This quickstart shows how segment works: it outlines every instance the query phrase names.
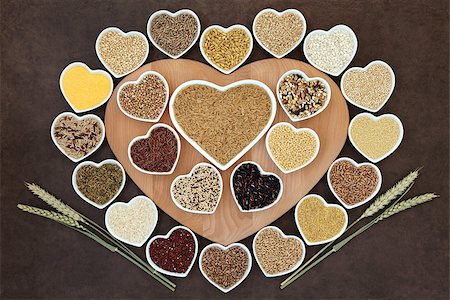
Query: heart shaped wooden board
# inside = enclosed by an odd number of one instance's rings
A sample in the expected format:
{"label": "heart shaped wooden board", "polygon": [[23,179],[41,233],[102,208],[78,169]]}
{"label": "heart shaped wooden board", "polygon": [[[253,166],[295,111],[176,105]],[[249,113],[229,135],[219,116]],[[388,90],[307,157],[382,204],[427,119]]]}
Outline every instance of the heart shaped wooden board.
{"label": "heart shaped wooden board", "polygon": [[[125,77],[115,89],[107,105],[105,116],[106,134],[110,147],[130,177],[142,191],[156,203],[158,207],[179,222],[205,238],[224,245],[228,245],[245,238],[271,223],[291,209],[300,199],[310,191],[326,172],[328,168],[340,152],[346,140],[349,121],[349,115],[347,105],[337,85],[328,76],[309,65],[297,60],[272,58],[251,63],[228,75],[222,74],[211,67],[196,61],[181,59],[161,60],[147,64]],[[298,128],[309,127],[316,131],[319,136],[321,147],[318,155],[312,163],[303,169],[289,174],[283,174],[270,158],[265,148],[265,136],[234,165],[225,171],[221,171],[224,184],[222,197],[215,213],[210,215],[188,213],[176,207],[170,197],[170,186],[175,177],[182,174],[188,174],[194,164],[208,161],[185,140],[181,137],[181,153],[179,162],[173,174],[169,175],[150,175],[142,173],[133,167],[129,161],[127,151],[129,143],[134,137],[146,134],[153,123],[140,122],[124,115],[120,110],[117,103],[117,90],[124,82],[137,80],[142,73],[150,70],[157,71],[165,77],[172,93],[181,83],[195,79],[206,80],[222,86],[244,79],[253,79],[261,81],[270,87],[275,94],[276,85],[280,76],[290,69],[299,69],[310,77],[321,77],[327,80],[331,88],[331,100],[326,109],[318,115],[305,121],[292,122],[277,102],[277,111],[274,124],[281,121],[289,122]],[[256,161],[266,171],[275,173],[283,179],[284,189],[282,197],[276,205],[264,211],[249,213],[240,212],[232,196],[230,188],[230,175],[234,167],[241,162],[248,160]],[[160,121],[173,126],[167,108]]]}

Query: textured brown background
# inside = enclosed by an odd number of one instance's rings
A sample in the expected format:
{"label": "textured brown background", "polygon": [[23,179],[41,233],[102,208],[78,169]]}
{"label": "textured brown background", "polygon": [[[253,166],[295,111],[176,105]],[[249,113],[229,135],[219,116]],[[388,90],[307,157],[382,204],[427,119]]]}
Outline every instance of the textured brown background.
{"label": "textured brown background", "polygon": [[[447,298],[449,290],[448,154],[449,104],[448,82],[449,46],[448,1],[320,1],[314,0],[292,1],[147,1],[1,1],[1,298],[8,298],[174,298],[295,298]],[[223,295],[202,277],[197,264],[186,279],[173,279],[179,285],[175,294],[171,293],[132,265],[89,240],[57,224],[19,212],[15,207],[18,202],[42,205],[24,189],[23,181],[37,182],[64,199],[77,209],[103,224],[103,213],[78,198],[72,189],[70,181],[74,164],[57,150],[49,137],[49,127],[55,115],[70,109],[59,91],[58,80],[61,70],[73,60],[83,61],[93,68],[103,68],[95,54],[94,45],[98,32],[109,26],[144,32],[149,15],[157,9],[177,10],[186,7],[198,12],[203,28],[211,24],[230,25],[238,22],[250,27],[256,12],[266,7],[281,9],[295,7],[302,11],[308,23],[308,32],[318,28],[327,29],[340,22],[351,26],[358,36],[359,48],[352,65],[361,66],[375,59],[383,59],[393,67],[397,76],[397,86],[391,99],[381,112],[397,114],[403,122],[406,134],[401,146],[392,156],[378,164],[383,173],[383,192],[409,171],[419,166],[424,166],[423,174],[409,195],[433,191],[442,195],[441,199],[396,216],[372,228],[284,291],[277,289],[281,279],[265,279],[256,264],[243,284],[227,295]],[[274,223],[287,233],[297,234],[292,211]],[[165,233],[176,223],[162,212],[155,233]],[[94,162],[113,157],[106,141],[100,150],[90,157]],[[129,181],[119,199],[126,201],[141,192]],[[312,190],[335,202],[323,179]],[[341,153],[360,161],[364,159],[348,143]],[[270,57],[256,44],[249,61]],[[184,57],[203,61],[197,46]],[[148,61],[164,58],[161,53],[152,48]],[[300,46],[288,56],[305,60]],[[360,215],[362,208],[350,211],[351,220]],[[316,251],[319,247],[308,247],[308,257]],[[209,242],[200,237],[200,249]],[[351,107],[351,117],[361,111]],[[103,107],[93,112],[103,116]],[[251,237],[242,242],[250,247]],[[137,253],[143,256],[143,250],[138,248]]]}

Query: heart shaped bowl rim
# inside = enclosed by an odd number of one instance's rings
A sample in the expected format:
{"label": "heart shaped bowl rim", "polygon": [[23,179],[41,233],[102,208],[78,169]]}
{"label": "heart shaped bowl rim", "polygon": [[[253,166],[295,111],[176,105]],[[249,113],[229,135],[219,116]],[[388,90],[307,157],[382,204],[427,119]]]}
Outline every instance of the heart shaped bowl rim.
{"label": "heart shaped bowl rim", "polygon": [[[155,175],[169,175],[173,173],[176,168],[180,156],[181,148],[181,142],[177,132],[170,126],[164,123],[156,123],[150,127],[148,131],[145,135],[141,136],[137,136],[131,140],[128,146],[128,150],[127,151],[129,160],[133,167],[139,171],[146,174]],[[177,141],[177,156],[173,166],[171,170],[167,172],[154,172],[145,170],[137,166],[134,162],[131,156],[131,148],[133,144],[139,140],[149,138],[152,131],[157,128],[161,128],[160,127],[168,129],[173,133]]]}
{"label": "heart shaped bowl rim", "polygon": [[[237,81],[225,86],[220,86],[208,81],[200,80],[192,80],[185,82],[177,87],[174,92],[173,92],[169,101],[169,113],[171,121],[176,129],[195,149],[220,170],[225,171],[235,163],[257,143],[264,135],[273,123],[276,113],[276,105],[277,105],[274,94],[269,87],[260,81],[247,79],[248,80],[243,80]],[[221,92],[227,91],[229,89],[240,85],[244,85],[249,84],[256,85],[264,89],[268,95],[272,104],[271,111],[271,115],[266,125],[252,142],[251,142],[232,159],[227,164],[223,165],[217,161],[197,144],[198,143],[189,137],[184,131],[177,121],[175,115],[173,106],[179,92],[185,88],[194,85],[205,85],[213,88]]]}
{"label": "heart shaped bowl rim", "polygon": [[[295,208],[294,217],[297,228],[299,231],[303,239],[308,246],[311,246],[323,244],[333,241],[337,239],[344,233],[347,228],[348,224],[348,215],[346,210],[341,206],[337,204],[329,203],[327,203],[323,197],[317,194],[307,194],[296,204]],[[303,201],[310,197],[315,197],[320,199],[326,208],[330,207],[334,207],[339,209],[340,210],[344,213],[345,219],[344,225],[338,234],[329,239],[318,242],[313,242],[308,240],[308,239],[304,234],[299,223],[298,218],[298,211],[299,207]]]}
{"label": "heart shaped bowl rim", "polygon": [[[292,235],[287,235],[279,228],[275,226],[266,226],[259,230],[255,235],[253,239],[252,245],[252,249],[254,254],[255,259],[259,267],[265,276],[270,278],[271,277],[276,277],[285,275],[290,273],[297,269],[299,267],[300,267],[303,262],[306,255],[306,248],[304,243],[298,236]],[[256,246],[256,241],[257,237],[261,234],[261,232],[267,229],[272,229],[278,232],[282,238],[287,240],[288,239],[292,238],[299,241],[302,249],[302,254],[300,260],[290,269],[289,270],[273,274],[270,274],[265,271],[262,267],[259,259],[257,255]]]}
{"label": "heart shaped bowl rim", "polygon": [[[182,210],[188,212],[188,213],[203,214],[213,214],[216,210],[221,200],[223,189],[223,181],[222,177],[220,173],[215,166],[209,163],[204,162],[200,162],[194,166],[188,174],[182,174],[176,177],[172,182],[170,189],[171,198],[175,205]],[[218,200],[213,210],[209,212],[207,211],[200,211],[188,209],[184,207],[179,203],[175,199],[175,197],[173,193],[173,188],[175,184],[179,179],[186,178],[191,178],[194,171],[197,168],[202,166],[206,166],[212,168],[218,175],[220,186],[220,191],[219,195]]]}
{"label": "heart shaped bowl rim", "polygon": [[[220,290],[224,293],[227,293],[235,288],[241,284],[248,276],[251,270],[252,266],[252,256],[249,249],[245,245],[241,243],[233,243],[227,246],[222,245],[217,243],[213,243],[206,246],[201,252],[199,256],[199,268],[202,274],[207,281]],[[223,288],[210,279],[206,274],[203,269],[202,264],[202,259],[204,254],[207,250],[211,248],[216,247],[224,251],[225,251],[235,246],[242,248],[246,253],[248,257],[248,266],[242,278],[238,280],[235,284],[227,288]]]}
{"label": "heart shaped bowl rim", "polygon": [[[352,159],[348,157],[342,157],[335,160],[330,166],[327,172],[327,181],[329,188],[335,197],[346,209],[352,209],[362,205],[368,202],[374,198],[378,193],[381,187],[382,183],[382,175],[380,169],[374,164],[368,162],[358,163]],[[377,172],[378,182],[374,191],[371,195],[362,201],[352,205],[350,205],[343,201],[335,191],[331,183],[330,174],[331,170],[334,165],[341,161],[347,161],[351,163],[354,167],[358,168],[362,166],[370,166]]]}
{"label": "heart shaped bowl rim", "polygon": [[[103,209],[116,199],[123,189],[125,185],[126,177],[126,173],[123,167],[117,160],[111,159],[107,159],[97,163],[90,161],[84,161],[77,165],[73,171],[72,176],[72,185],[75,192],[85,201],[90,204],[99,209]],[[88,165],[93,166],[97,169],[106,164],[113,164],[118,166],[121,170],[123,178],[122,182],[116,194],[109,200],[103,204],[98,204],[91,200],[80,191],[77,182],[77,174],[80,168]]]}
{"label": "heart shaped bowl rim", "polygon": [[[267,8],[260,11],[255,17],[252,24],[252,30],[254,38],[261,47],[263,49],[271,55],[278,59],[282,58],[290,53],[299,46],[305,36],[307,29],[307,23],[305,18],[303,14],[299,10],[295,9],[287,9],[283,11],[278,11],[271,8]],[[292,48],[286,52],[282,54],[276,54],[267,48],[261,41],[258,37],[256,33],[256,20],[263,14],[269,12],[274,13],[278,17],[279,17],[287,13],[291,13],[299,17],[302,21],[304,25],[304,29],[301,35],[298,40]]]}
{"label": "heart shaped bowl rim", "polygon": [[[68,158],[72,161],[76,163],[81,161],[85,159],[95,152],[100,147],[104,140],[105,136],[105,127],[103,122],[97,115],[91,114],[87,114],[79,117],[75,114],[71,112],[63,112],[56,116],[53,121],[50,130],[50,134],[53,142],[60,151]],[[65,153],[65,152],[60,146],[54,136],[55,130],[55,126],[57,122],[60,118],[66,116],[70,116],[75,118],[76,120],[81,121],[88,118],[92,118],[97,121],[102,130],[100,139],[97,145],[88,153],[86,155],[76,159],[72,157]]]}
{"label": "heart shaped bowl rim", "polygon": [[[110,206],[108,208],[106,211],[104,219],[105,225],[109,233],[115,238],[123,242],[136,247],[140,247],[145,244],[145,243],[150,237],[156,227],[157,223],[158,223],[159,215],[157,207],[153,200],[146,196],[142,195],[138,195],[133,198],[128,202],[118,202],[114,203]],[[138,199],[143,199],[149,202],[154,209],[155,211],[155,221],[147,237],[141,242],[143,243],[134,243],[122,238],[122,237],[118,236],[111,227],[108,221],[108,217],[112,208],[116,206],[124,206],[128,208],[131,206],[132,202],[133,202]]]}
{"label": "heart shaped bowl rim", "polygon": [[[120,78],[125,76],[133,72],[142,66],[147,59],[149,52],[149,44],[147,39],[144,34],[138,31],[133,31],[125,32],[120,29],[121,28],[115,27],[107,27],[99,33],[96,40],[95,47],[96,53],[98,58],[105,68],[116,78]],[[131,36],[134,35],[138,36],[144,40],[146,45],[146,53],[143,58],[141,62],[134,68],[126,73],[122,74],[118,74],[111,70],[100,55],[99,42],[100,44],[100,39],[106,32],[114,32],[118,33],[123,37]]]}
{"label": "heart shaped bowl rim", "polygon": [[[189,9],[182,9],[177,11],[173,13],[167,10],[159,10],[153,13],[149,18],[147,24],[147,35],[150,41],[156,49],[157,48],[160,52],[166,55],[173,59],[177,59],[181,57],[185,54],[194,46],[198,39],[200,35],[201,29],[201,25],[200,20],[197,14],[193,11]],[[160,47],[153,38],[151,34],[151,23],[155,17],[164,14],[169,16],[172,18],[174,18],[181,14],[188,14],[193,16],[196,21],[198,25],[198,29],[196,34],[192,42],[184,51],[177,55],[172,55]]]}
{"label": "heart shaped bowl rim", "polygon": [[[284,174],[288,174],[294,172],[303,168],[307,166],[314,161],[318,154],[320,150],[320,139],[318,135],[313,129],[305,127],[299,128],[295,128],[292,124],[285,122],[279,122],[274,125],[268,132],[266,136],[265,143],[266,149],[271,159],[275,164]],[[269,146],[269,137],[272,132],[276,127],[283,126],[283,125],[287,125],[288,126],[296,133],[304,131],[306,131],[310,133],[315,137],[316,141],[316,151],[315,153],[306,163],[291,170],[284,170],[274,158]]]}
{"label": "heart shaped bowl rim", "polygon": [[[107,102],[111,96],[114,89],[114,84],[110,74],[104,70],[98,69],[93,70],[83,62],[77,62],[73,62],[66,66],[63,70],[60,75],[59,82],[59,86],[62,94],[69,105],[75,113],[82,113],[93,110],[101,106]],[[76,108],[70,101],[65,92],[63,86],[63,78],[68,71],[72,68],[77,66],[82,67],[87,70],[91,74],[101,74],[105,76],[108,80],[110,84],[110,89],[107,96],[100,103],[93,107],[81,110]]]}
{"label": "heart shaped bowl rim", "polygon": [[[174,227],[165,235],[157,235],[151,238],[148,242],[145,249],[146,253],[146,257],[149,264],[157,271],[163,274],[176,277],[181,277],[183,278],[187,276],[191,270],[194,264],[197,257],[198,251],[198,241],[196,236],[195,233],[185,226],[179,225]],[[167,240],[176,229],[183,229],[187,231],[193,236],[195,247],[195,251],[194,256],[189,266],[187,271],[183,273],[177,273],[165,270],[156,265],[151,258],[149,250],[150,250],[150,246],[155,239],[159,238],[163,238],[161,239]]]}
{"label": "heart shaped bowl rim", "polygon": [[[291,70],[284,73],[279,79],[277,83],[276,90],[277,98],[279,103],[283,110],[293,123],[294,122],[303,121],[316,116],[326,109],[329,103],[331,98],[331,90],[330,86],[326,80],[320,77],[309,77],[303,72],[299,70]],[[286,77],[291,74],[295,74],[299,75],[304,78],[308,82],[315,81],[319,81],[323,83],[325,87],[327,95],[326,99],[324,104],[318,111],[311,115],[303,118],[295,118],[290,115],[286,108],[282,103],[280,92],[280,87],[282,80]]]}
{"label": "heart shaped bowl rim", "polygon": [[[364,112],[357,115],[350,121],[348,128],[348,136],[351,143],[356,150],[362,155],[374,164],[379,162],[395,152],[400,145],[403,139],[404,135],[404,130],[403,125],[400,119],[394,114],[384,114],[379,116],[375,116],[369,113]],[[400,134],[399,132],[399,137],[396,143],[391,150],[381,157],[376,159],[372,158],[368,156],[357,146],[352,137],[351,133],[351,129],[355,120],[364,116],[366,116],[376,122],[382,118],[390,118],[396,122],[399,126]]]}
{"label": "heart shaped bowl rim", "polygon": [[[252,34],[247,27],[241,24],[235,24],[226,28],[219,25],[211,25],[205,29],[200,37],[199,48],[200,46],[200,51],[203,57],[208,63],[210,65],[219,71],[227,75],[230,74],[241,66],[249,57],[252,52],[253,48],[253,39]],[[210,60],[206,54],[203,49],[203,43],[206,33],[212,29],[217,29],[225,33],[227,33],[235,29],[240,29],[244,31],[248,36],[250,41],[249,46],[248,52],[244,58],[239,63],[229,70],[222,69]]]}
{"label": "heart shaped bowl rim", "polygon": [[[349,26],[342,24],[338,24],[328,30],[329,31],[319,29],[311,31],[305,38],[303,45],[303,52],[308,62],[317,69],[327,74],[334,76],[339,76],[350,64],[354,58],[356,54],[358,46],[358,42],[357,37],[353,30]],[[315,63],[308,55],[306,50],[306,46],[308,42],[312,35],[319,34],[328,36],[329,34],[338,29],[341,29],[350,33],[351,36],[354,43],[354,48],[352,53],[351,58],[345,66],[338,72],[331,72],[322,68]]]}
{"label": "heart shaped bowl rim", "polygon": [[[379,111],[388,101],[392,95],[394,90],[396,81],[395,78],[395,74],[393,70],[390,65],[383,61],[379,60],[374,60],[368,64],[364,67],[352,67],[345,71],[341,78],[340,85],[340,89],[345,99],[351,104],[357,107],[370,112],[375,113]],[[382,65],[387,68],[391,76],[391,82],[392,86],[390,91],[388,95],[382,104],[376,109],[372,109],[356,103],[346,94],[344,85],[344,79],[348,73],[354,70],[357,71],[361,71],[365,72],[372,66],[377,64]]]}
{"label": "heart shaped bowl rim", "polygon": [[[230,187],[233,198],[239,210],[244,213],[252,213],[254,212],[263,211],[270,208],[274,206],[278,203],[281,198],[283,191],[283,182],[281,178],[276,174],[271,172],[267,172],[257,163],[253,161],[244,161],[237,165],[233,170],[230,176]],[[277,197],[273,203],[262,208],[251,209],[249,210],[244,210],[240,205],[236,197],[233,185],[233,181],[234,175],[238,168],[244,164],[251,164],[256,165],[260,173],[260,175],[271,175],[276,177],[280,183],[280,190]]]}
{"label": "heart shaped bowl rim", "polygon": [[[127,81],[120,85],[118,89],[116,98],[117,104],[121,112],[128,117],[138,121],[147,122],[153,122],[151,123],[159,122],[167,106],[169,98],[169,86],[166,79],[159,73],[155,71],[146,71],[141,74],[137,80],[133,81]],[[165,102],[159,114],[156,118],[152,119],[146,119],[137,117],[132,115],[125,111],[121,105],[120,100],[120,95],[123,89],[127,86],[131,84],[136,85],[140,84],[143,78],[148,75],[154,75],[158,77],[163,83],[166,91]]]}

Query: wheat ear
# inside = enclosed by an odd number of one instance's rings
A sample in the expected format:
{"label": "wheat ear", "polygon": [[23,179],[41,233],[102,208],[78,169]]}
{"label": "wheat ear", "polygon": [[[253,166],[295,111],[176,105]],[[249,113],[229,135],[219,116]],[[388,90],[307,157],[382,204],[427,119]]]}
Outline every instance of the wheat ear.
{"label": "wheat ear", "polygon": [[388,205],[400,195],[404,193],[414,182],[417,177],[418,177],[420,169],[411,172],[405,177],[391,188],[382,195],[377,198],[364,212],[359,219],[362,219],[367,217],[371,217],[384,208]]}
{"label": "wheat ear", "polygon": [[426,194],[420,195],[398,203],[388,209],[381,214],[375,221],[375,223],[377,223],[389,217],[405,210],[409,209],[413,207],[430,201],[440,196],[433,193],[428,193]]}
{"label": "wheat ear", "polygon": [[63,214],[43,209],[38,208],[31,206],[20,204],[16,206],[21,210],[29,213],[47,218],[58,222],[68,226],[77,228],[78,229],[85,230],[85,228],[76,220],[70,217]]}
{"label": "wheat ear", "polygon": [[39,186],[33,183],[25,183],[26,187],[35,195],[62,214],[80,222],[85,222],[81,214],[80,214],[68,205],[64,203],[59,199],[58,199]]}

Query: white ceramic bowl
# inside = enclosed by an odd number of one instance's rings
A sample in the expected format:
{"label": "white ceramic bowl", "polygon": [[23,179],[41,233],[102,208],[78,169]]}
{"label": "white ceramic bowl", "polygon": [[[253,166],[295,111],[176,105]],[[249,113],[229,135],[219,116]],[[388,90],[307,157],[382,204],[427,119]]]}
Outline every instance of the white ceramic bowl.
{"label": "white ceramic bowl", "polygon": [[[346,211],[342,206],[335,204],[328,204],[324,199],[322,196],[315,194],[309,194],[305,196],[297,203],[297,204],[295,208],[294,216],[297,227],[303,239],[307,245],[311,246],[323,244],[330,242],[337,239],[338,238],[344,233],[348,225],[348,215]],[[318,242],[313,242],[308,240],[306,236],[304,234],[299,223],[298,218],[298,211],[299,207],[303,201],[310,197],[316,197],[322,200],[323,204],[327,207],[333,207],[337,208],[343,212],[345,216],[345,222],[343,227],[338,234],[333,237],[329,239]]]}
{"label": "white ceramic bowl", "polygon": [[[114,87],[113,81],[110,75],[110,74],[103,70],[98,69],[94,70],[90,69],[87,65],[81,62],[74,62],[65,67],[60,76],[59,83],[60,89],[63,95],[67,102],[74,111],[74,112],[79,113],[87,112],[88,111],[93,110],[101,106],[108,101],[113,91]],[[82,67],[87,70],[90,74],[100,74],[106,76],[109,81],[110,85],[110,89],[107,96],[100,103],[93,107],[86,109],[80,110],[73,106],[68,97],[65,93],[63,87],[63,78],[64,76],[67,72],[69,70],[73,67],[78,67]]]}
{"label": "white ceramic bowl", "polygon": [[[251,161],[244,161],[236,166],[232,172],[230,176],[230,188],[235,202],[240,211],[244,213],[262,211],[270,208],[277,204],[281,198],[283,191],[283,182],[282,180],[277,174],[269,172],[265,172],[259,164],[255,162]],[[243,165],[244,164],[252,164],[256,166],[260,172],[261,175],[272,175],[276,177],[279,181],[280,183],[280,190],[277,197],[273,203],[262,208],[253,209],[249,210],[244,210],[240,205],[236,197],[233,185],[233,180],[235,173],[239,167]]]}
{"label": "white ceramic bowl", "polygon": [[[147,34],[151,42],[159,51],[173,59],[179,58],[189,51],[194,45],[197,41],[200,35],[201,27],[200,21],[196,13],[191,10],[187,9],[183,9],[173,13],[167,10],[159,10],[153,13],[149,18],[147,25]],[[181,14],[188,14],[194,17],[198,25],[198,29],[193,41],[186,50],[177,55],[172,55],[160,47],[153,38],[151,34],[151,24],[154,18],[160,15],[167,15],[173,18]]]}
{"label": "white ceramic bowl", "polygon": [[[288,274],[297,269],[301,265],[304,260],[306,254],[306,250],[305,246],[303,242],[299,237],[292,235],[285,235],[278,227],[272,226],[267,226],[258,231],[258,232],[255,236],[252,243],[252,247],[255,259],[261,270],[266,277],[273,277],[282,276]],[[260,262],[256,253],[256,241],[258,236],[266,229],[272,229],[276,231],[281,235],[283,239],[291,239],[291,238],[299,241],[300,245],[301,245],[302,253],[300,260],[290,269],[286,271],[278,273],[272,274],[267,273],[262,267]]]}
{"label": "white ceramic bowl", "polygon": [[[126,75],[131,73],[139,68],[146,60],[148,56],[149,50],[149,46],[148,41],[144,34],[140,32],[136,31],[131,31],[126,33],[124,32],[120,29],[116,27],[108,27],[103,30],[97,37],[95,47],[97,56],[106,69],[116,78],[120,78]],[[126,73],[122,74],[118,74],[111,70],[108,66],[103,59],[100,54],[99,43],[100,45],[100,39],[106,32],[116,32],[125,37],[128,36],[137,36],[141,38],[145,41],[146,47],[146,53],[143,58],[141,62],[134,68]]]}
{"label": "white ceramic bowl", "polygon": [[[129,81],[125,82],[119,87],[116,98],[118,106],[122,112],[123,113],[128,117],[129,117],[138,121],[149,122],[158,122],[162,116],[166,108],[168,102],[169,96],[169,88],[168,84],[166,80],[160,73],[153,71],[147,71],[143,73],[142,73],[139,78],[135,81]],[[156,118],[152,119],[146,119],[137,117],[130,114],[126,111],[125,111],[121,105],[120,100],[120,95],[125,86],[129,85],[130,84],[134,84],[136,85],[140,83],[143,78],[148,75],[154,75],[158,77],[163,83],[166,91],[165,103],[160,113]]]}
{"label": "white ceramic bowl", "polygon": [[[79,117],[76,115],[70,112],[64,112],[55,117],[55,118],[52,123],[50,131],[50,133],[52,140],[58,149],[67,157],[75,163],[80,161],[86,158],[92,154],[100,147],[104,140],[105,136],[105,127],[103,121],[97,116],[93,114],[89,114]],[[74,158],[66,154],[62,148],[61,148],[57,142],[56,138],[54,137],[55,129],[54,127],[59,119],[65,116],[71,116],[78,120],[83,120],[88,118],[92,118],[96,120],[101,128],[102,132],[101,135],[100,140],[96,147],[90,152],[84,156],[77,159]]]}
{"label": "white ceramic bowl", "polygon": [[[170,188],[170,192],[172,200],[176,206],[182,210],[190,213],[203,214],[213,214],[216,210],[220,202],[223,190],[223,182],[222,177],[219,171],[212,165],[208,163],[201,162],[201,163],[196,164],[187,175],[182,175],[178,176],[173,180]],[[213,169],[217,174],[219,179],[220,185],[220,189],[219,198],[215,207],[212,211],[208,212],[209,211],[201,211],[188,209],[184,207],[177,201],[176,201],[175,197],[173,193],[173,188],[175,184],[179,179],[191,177],[196,168],[200,167],[202,166],[209,167]]]}
{"label": "white ceramic bowl", "polygon": [[[217,25],[213,25],[206,28],[203,32],[200,38],[200,42],[199,45],[201,53],[205,60],[212,66],[221,72],[225,74],[229,74],[236,70],[238,68],[247,60],[251,53],[253,49],[253,40],[251,32],[243,25],[237,24],[227,28]],[[235,66],[229,70],[226,70],[221,68],[211,61],[206,54],[203,49],[203,44],[206,33],[212,29],[217,29],[222,31],[226,33],[232,30],[237,29],[241,29],[246,32],[250,40],[249,46],[249,50],[245,57],[242,60],[242,61]]]}
{"label": "white ceramic bowl", "polygon": [[[377,117],[369,113],[361,113],[357,115],[351,120],[351,121],[348,128],[348,136],[350,141],[357,151],[359,152],[370,161],[373,163],[377,163],[392,154],[399,146],[400,145],[404,135],[404,129],[401,121],[396,115],[392,114],[387,114],[381,115]],[[377,159],[374,159],[369,157],[364,154],[356,144],[353,139],[351,135],[351,129],[355,120],[360,117],[364,117],[362,116],[366,116],[375,121],[385,117],[393,119],[399,126],[400,132],[399,137],[397,142],[392,149],[383,156]]]}
{"label": "white ceramic bowl", "polygon": [[[133,246],[140,247],[146,242],[153,232],[158,222],[158,211],[157,207],[151,199],[145,196],[140,195],[142,196],[137,196],[132,199],[127,203],[123,202],[116,202],[109,206],[105,214],[105,225],[109,233],[115,238],[121,241],[131,245]],[[150,204],[153,208],[155,212],[155,219],[154,223],[150,229],[148,234],[144,240],[140,243],[135,243],[125,239],[117,235],[111,227],[108,221],[110,211],[113,207],[117,206],[130,207],[137,199],[143,199],[149,202]]]}
{"label": "white ceramic bowl", "polygon": [[[303,15],[299,10],[295,9],[287,9],[283,11],[277,11],[271,8],[267,8],[262,10],[255,16],[252,26],[253,36],[254,34],[255,39],[261,47],[262,48],[266,51],[273,56],[277,58],[281,58],[285,56],[294,50],[300,44],[304,37],[306,33],[307,29],[307,25],[306,20]],[[301,35],[298,40],[292,48],[286,52],[282,54],[277,54],[273,52],[269,49],[261,42],[256,33],[256,21],[259,17],[265,13],[269,13],[269,12],[273,13],[277,16],[279,16],[283,15],[287,13],[291,13],[299,17],[302,21],[304,25],[303,33]]]}
{"label": "white ceramic bowl", "polygon": [[[395,86],[395,74],[393,70],[386,62],[380,60],[377,60],[370,62],[367,66],[362,68],[360,67],[353,67],[348,69],[342,76],[340,83],[340,88],[343,95],[348,102],[355,106],[360,108],[374,113],[379,111],[387,102],[391,96],[394,90]],[[344,79],[349,72],[354,71],[367,71],[372,65],[376,65],[377,64],[381,65],[385,67],[386,67],[389,72],[391,75],[392,80],[391,81],[392,86],[390,91],[384,102],[376,109],[374,109],[368,108],[356,103],[346,94],[344,84]]]}
{"label": "white ceramic bowl", "polygon": [[[198,252],[198,241],[196,235],[188,228],[184,226],[175,226],[165,235],[157,235],[151,238],[147,244],[146,249],[146,257],[149,264],[157,271],[163,274],[176,277],[186,277],[189,273],[193,266],[197,256]],[[175,229],[183,229],[187,231],[192,234],[194,240],[195,246],[195,251],[194,256],[187,271],[183,273],[177,273],[165,270],[161,268],[153,262],[153,261],[150,256],[150,246],[152,242],[159,238],[165,239],[169,238],[173,231],[177,230]]]}
{"label": "white ceramic bowl", "polygon": [[[199,258],[199,267],[202,274],[211,284],[220,290],[224,293],[227,293],[235,288],[244,281],[250,272],[252,265],[252,257],[250,252],[246,246],[240,243],[234,243],[227,246],[226,247],[221,245],[217,243],[212,243],[214,244],[207,245],[201,252]],[[241,248],[247,253],[248,259],[248,267],[243,276],[240,280],[233,285],[227,288],[224,288],[220,286],[213,281],[207,276],[202,267],[202,259],[205,252],[210,248],[215,247],[219,248],[224,251],[225,250],[229,249],[235,246],[237,246]]]}
{"label": "white ceramic bowl", "polygon": [[[129,144],[128,149],[128,156],[129,160],[134,167],[141,172],[146,174],[155,175],[169,175],[173,173],[177,165],[179,158],[181,150],[181,142],[177,132],[171,127],[169,125],[162,123],[158,123],[151,126],[146,135],[142,136],[138,136],[133,139]],[[135,164],[131,156],[131,148],[133,144],[139,140],[148,138],[153,130],[154,130],[161,127],[169,129],[174,135],[177,141],[177,156],[174,164],[172,168],[169,172],[152,172],[142,169]]]}
{"label": "white ceramic bowl", "polygon": [[[265,145],[266,145],[266,149],[271,159],[284,174],[288,174],[294,172],[303,168],[309,165],[317,156],[319,152],[320,148],[320,141],[319,137],[315,131],[309,128],[295,128],[292,124],[285,122],[280,122],[276,124],[269,130],[269,131],[266,136]],[[287,170],[283,169],[275,159],[273,155],[269,146],[269,137],[273,130],[278,127],[281,126],[285,126],[283,125],[289,126],[295,133],[302,132],[308,132],[314,136],[316,140],[316,151],[314,155],[303,165],[299,166],[296,168],[291,170]]]}
{"label": "white ceramic bowl", "polygon": [[[126,175],[125,171],[123,167],[117,160],[112,159],[108,159],[98,163],[90,161],[85,161],[76,166],[72,174],[72,185],[74,190],[83,200],[97,208],[102,209],[109,205],[113,201],[114,201],[124,188],[126,179]],[[80,168],[84,166],[94,166],[95,168],[99,168],[106,164],[112,164],[118,166],[121,170],[123,178],[122,182],[116,194],[107,202],[101,205],[96,203],[84,195],[79,189],[77,182],[77,174]]]}
{"label": "white ceramic bowl", "polygon": [[[320,30],[316,30],[312,31],[307,35],[303,44],[303,50],[305,57],[309,63],[317,69],[325,73],[329,74],[333,76],[338,76],[346,69],[353,59],[357,51],[358,45],[357,37],[353,30],[349,27],[342,24],[340,24],[333,27],[329,31]],[[331,72],[320,67],[311,59],[307,53],[306,48],[311,37],[318,34],[323,35],[327,35],[327,36],[331,33],[337,30],[343,30],[349,32],[352,37],[354,44],[354,48],[352,53],[351,58],[345,66],[338,72]]]}
{"label": "white ceramic bowl", "polygon": [[[262,82],[254,80],[243,80],[232,83],[226,86],[219,86],[210,82],[201,80],[191,80],[180,85],[172,94],[169,103],[169,110],[170,118],[174,126],[181,135],[198,151],[207,159],[218,168],[223,171],[226,170],[236,162],[259,141],[270,127],[275,117],[276,111],[276,100],[270,88]],[[270,118],[264,129],[260,132],[256,138],[231,160],[227,164],[223,165],[217,161],[197,144],[196,142],[187,135],[177,121],[175,117],[174,109],[173,108],[174,102],[178,93],[185,88],[194,85],[203,85],[211,87],[222,92],[234,87],[245,84],[251,84],[256,85],[264,89],[268,94],[272,104],[272,109]]]}
{"label": "white ceramic bowl", "polygon": [[[276,90],[278,100],[280,105],[286,114],[290,119],[290,120],[294,122],[306,120],[315,116],[325,110],[329,103],[331,98],[331,89],[327,81],[320,77],[314,77],[310,78],[303,72],[299,70],[290,70],[282,75],[279,79],[277,83]],[[302,118],[295,118],[291,116],[286,108],[282,103],[281,95],[280,90],[280,85],[284,78],[292,74],[296,74],[304,78],[308,82],[317,80],[323,83],[326,89],[327,96],[326,97],[325,102],[321,109],[309,116]]]}
{"label": "white ceramic bowl", "polygon": [[[351,209],[362,205],[368,202],[375,197],[378,193],[381,187],[382,183],[382,176],[381,172],[377,166],[371,163],[356,163],[353,159],[346,157],[341,157],[333,162],[329,168],[327,172],[327,180],[329,188],[332,192],[333,194],[340,202],[346,209]],[[378,182],[376,187],[374,191],[369,197],[362,201],[358,203],[351,205],[348,204],[343,201],[337,194],[334,190],[334,189],[331,183],[330,174],[332,167],[337,163],[341,161],[348,161],[354,166],[358,168],[362,166],[368,166],[372,167],[376,171],[378,179]]]}

